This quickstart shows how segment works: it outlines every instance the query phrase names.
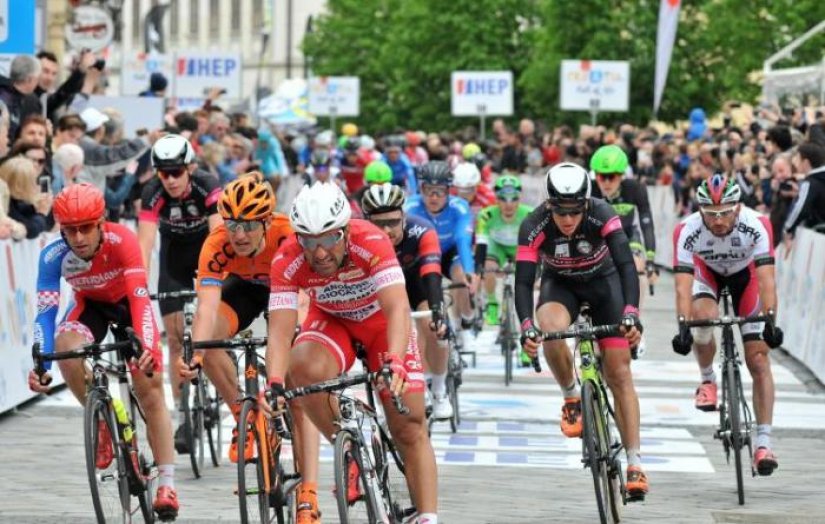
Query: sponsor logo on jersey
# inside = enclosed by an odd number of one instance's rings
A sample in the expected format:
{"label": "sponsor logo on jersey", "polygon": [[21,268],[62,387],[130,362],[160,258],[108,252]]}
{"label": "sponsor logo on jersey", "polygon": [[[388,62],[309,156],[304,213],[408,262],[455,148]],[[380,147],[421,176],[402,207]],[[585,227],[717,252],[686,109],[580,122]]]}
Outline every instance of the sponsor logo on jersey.
{"label": "sponsor logo on jersey", "polygon": [[417,224],[411,224],[407,230],[408,236],[416,238],[420,238],[427,230],[427,228],[421,225]]}
{"label": "sponsor logo on jersey", "polygon": [[103,287],[110,282],[118,278],[122,273],[121,269],[114,270],[102,273],[79,277],[72,277],[66,276],[66,278],[72,287],[79,289]]}
{"label": "sponsor logo on jersey", "polygon": [[69,249],[67,244],[63,241],[57,241],[48,248],[44,256],[44,262],[48,264],[52,262],[55,258],[63,254],[67,250]]}
{"label": "sponsor logo on jersey", "polygon": [[169,219],[173,221],[182,219],[182,211],[180,207],[176,206],[172,207],[170,207],[169,212]]}
{"label": "sponsor logo on jersey", "polygon": [[141,326],[143,334],[144,350],[150,351],[150,350],[154,349],[154,322],[152,310],[152,306],[148,303],[145,307],[142,315]]}
{"label": "sponsor logo on jersey", "polygon": [[745,223],[740,221],[736,229],[740,232],[750,236],[754,242],[758,242],[761,238],[761,233],[754,228],[755,227],[750,226]]}
{"label": "sponsor logo on jersey", "polygon": [[366,276],[366,275],[362,269],[356,267],[356,268],[350,271],[343,272],[339,273],[338,277],[341,281],[357,279]]}
{"label": "sponsor logo on jersey", "polygon": [[735,236],[731,238],[731,245],[735,247],[741,247],[741,240],[739,237]]}
{"label": "sponsor logo on jersey", "polygon": [[696,241],[698,240],[702,230],[698,228],[686,237],[683,245],[686,250],[691,252],[694,250]]}
{"label": "sponsor logo on jersey", "polygon": [[360,245],[351,244],[350,248],[353,253],[357,255],[364,260],[370,261],[374,257],[373,253],[368,250]]}
{"label": "sponsor logo on jersey", "polygon": [[287,280],[291,280],[295,275],[300,267],[303,265],[304,259],[303,254],[300,254],[290,263],[284,271],[284,276]]}
{"label": "sponsor logo on jersey", "polygon": [[107,242],[109,242],[113,244],[121,244],[122,242],[122,237],[118,234],[114,232],[110,231],[106,231],[105,234],[105,238]]}
{"label": "sponsor logo on jersey", "polygon": [[84,260],[74,255],[74,253],[71,253],[62,260],[62,273],[67,279],[90,270],[93,262]]}
{"label": "sponsor logo on jersey", "polygon": [[148,296],[148,292],[146,288],[142,287],[136,287],[134,291],[134,295],[137,297],[144,297]]}
{"label": "sponsor logo on jersey", "polygon": [[570,253],[569,243],[563,243],[561,244],[556,244],[555,249],[554,256],[559,257],[569,257]]}
{"label": "sponsor logo on jersey", "polygon": [[582,240],[576,243],[576,250],[585,255],[590,254],[593,250],[593,245],[586,240]]}
{"label": "sponsor logo on jersey", "polygon": [[198,207],[194,204],[192,203],[187,206],[187,211],[190,216],[194,217],[198,217],[200,214]]}

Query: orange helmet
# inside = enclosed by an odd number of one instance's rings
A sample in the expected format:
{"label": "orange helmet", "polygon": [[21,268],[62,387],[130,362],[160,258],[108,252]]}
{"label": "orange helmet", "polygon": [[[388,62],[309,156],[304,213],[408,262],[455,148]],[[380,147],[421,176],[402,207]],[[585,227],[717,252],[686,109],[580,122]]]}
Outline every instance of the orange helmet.
{"label": "orange helmet", "polygon": [[275,211],[275,197],[269,184],[263,178],[261,172],[251,172],[230,183],[225,187],[218,203],[218,211],[223,218],[229,220],[261,220],[267,218]]}
{"label": "orange helmet", "polygon": [[62,225],[71,225],[88,223],[97,221],[103,217],[105,212],[104,194],[94,185],[87,183],[78,183],[65,188],[55,198],[53,204],[53,212],[55,220]]}

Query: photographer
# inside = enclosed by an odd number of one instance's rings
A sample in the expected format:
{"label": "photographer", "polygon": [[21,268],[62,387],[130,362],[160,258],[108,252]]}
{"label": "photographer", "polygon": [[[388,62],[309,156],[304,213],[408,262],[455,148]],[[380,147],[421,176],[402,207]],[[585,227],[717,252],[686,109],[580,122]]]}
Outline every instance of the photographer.
{"label": "photographer", "polygon": [[54,91],[59,69],[58,59],[54,53],[47,51],[41,51],[36,55],[40,62],[41,70],[38,84],[34,91],[40,102],[46,109],[46,116],[52,123],[56,123],[57,113],[59,109],[66,107],[74,96],[82,90],[87,70],[92,67],[101,70],[105,67],[105,61],[97,59],[95,55],[89,50],[84,50],[74,61],[69,78]]}

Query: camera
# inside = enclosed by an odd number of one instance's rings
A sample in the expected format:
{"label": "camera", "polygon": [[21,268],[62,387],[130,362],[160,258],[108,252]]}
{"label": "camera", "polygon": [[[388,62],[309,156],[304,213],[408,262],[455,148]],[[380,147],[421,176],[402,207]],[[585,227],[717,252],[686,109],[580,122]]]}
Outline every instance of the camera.
{"label": "camera", "polygon": [[93,65],[91,66],[94,68],[100,71],[101,71],[105,68],[106,64],[106,60],[104,59],[97,59]]}

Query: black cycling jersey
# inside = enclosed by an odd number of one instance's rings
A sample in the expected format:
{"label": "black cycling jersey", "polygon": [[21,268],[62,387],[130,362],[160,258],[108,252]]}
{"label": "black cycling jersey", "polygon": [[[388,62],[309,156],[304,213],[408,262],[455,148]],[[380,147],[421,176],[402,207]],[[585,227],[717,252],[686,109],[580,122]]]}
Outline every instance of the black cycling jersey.
{"label": "black cycling jersey", "polygon": [[425,298],[431,310],[441,303],[441,253],[437,233],[430,223],[423,218],[407,215],[405,219],[403,240],[395,247],[396,255],[403,270],[411,307],[416,308]]}
{"label": "black cycling jersey", "polygon": [[533,316],[533,288],[537,264],[541,260],[544,270],[543,277],[570,283],[575,286],[596,286],[602,284],[601,280],[616,273],[618,269],[625,306],[639,307],[639,281],[628,240],[622,228],[620,219],[611,206],[601,199],[591,198],[581,224],[571,237],[564,236],[554,222],[551,210],[545,205],[538,206],[522,223],[520,227],[515,279],[516,283],[515,302],[520,322]]}
{"label": "black cycling jersey", "polygon": [[217,212],[217,203],[221,190],[218,180],[212,174],[199,170],[191,175],[189,191],[181,198],[173,199],[166,192],[159,178],[155,178],[148,182],[144,188],[141,199],[141,210],[139,219],[158,223],[160,235],[176,243],[197,243],[200,247],[209,232],[208,217]]}
{"label": "black cycling jersey", "polygon": [[612,198],[604,198],[597,184],[593,184],[593,197],[602,198],[611,205],[619,216],[625,233],[629,239],[634,239],[636,227],[640,227],[643,237],[645,250],[649,252],[655,252],[655,235],[650,206],[646,188],[633,179],[623,179],[620,184],[618,194]]}

